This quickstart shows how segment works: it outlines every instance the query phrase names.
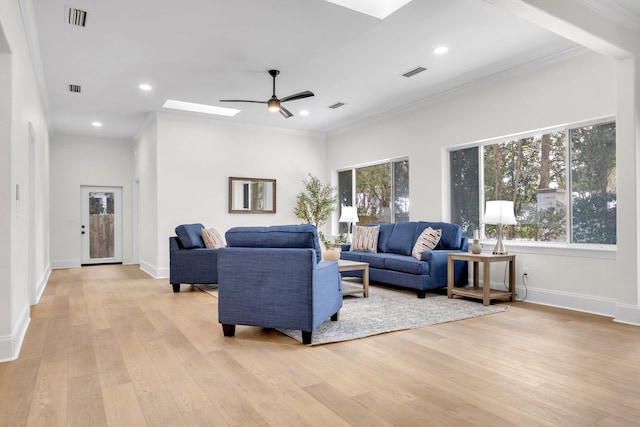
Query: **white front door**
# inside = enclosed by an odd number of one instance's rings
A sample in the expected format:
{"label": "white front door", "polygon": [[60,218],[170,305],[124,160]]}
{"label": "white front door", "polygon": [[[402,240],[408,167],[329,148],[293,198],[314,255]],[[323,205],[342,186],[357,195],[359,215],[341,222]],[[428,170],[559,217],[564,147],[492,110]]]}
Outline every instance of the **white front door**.
{"label": "white front door", "polygon": [[87,187],[83,186],[81,190],[82,204],[82,218],[81,231],[82,251],[81,264],[122,263],[122,187]]}

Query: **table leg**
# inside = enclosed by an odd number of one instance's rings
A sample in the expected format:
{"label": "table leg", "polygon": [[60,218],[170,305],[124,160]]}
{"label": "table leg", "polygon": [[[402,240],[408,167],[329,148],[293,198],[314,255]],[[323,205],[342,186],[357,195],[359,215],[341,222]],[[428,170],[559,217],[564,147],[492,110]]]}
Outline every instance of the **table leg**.
{"label": "table leg", "polygon": [[447,291],[447,295],[450,300],[453,296],[452,292],[454,284],[454,261],[452,257],[448,257],[448,270]]}
{"label": "table leg", "polygon": [[488,261],[484,261],[483,264],[483,306],[490,306],[490,264]]}
{"label": "table leg", "polygon": [[364,295],[365,298],[368,298],[369,294],[369,267],[370,266],[366,265],[363,271],[363,275],[362,279],[363,281]]}
{"label": "table leg", "polygon": [[473,286],[474,288],[478,288],[479,286],[479,262],[475,261],[473,261]]}
{"label": "table leg", "polygon": [[515,300],[516,293],[515,290],[515,259],[511,259],[510,261],[509,259],[509,290],[511,294],[510,302],[514,302]]}

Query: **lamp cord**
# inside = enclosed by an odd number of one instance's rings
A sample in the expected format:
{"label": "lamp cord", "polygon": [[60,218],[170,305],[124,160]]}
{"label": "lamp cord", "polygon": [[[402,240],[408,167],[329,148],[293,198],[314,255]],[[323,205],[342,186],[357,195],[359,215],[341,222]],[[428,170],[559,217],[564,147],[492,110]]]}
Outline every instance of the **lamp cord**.
{"label": "lamp cord", "polygon": [[[522,284],[524,288],[524,297],[521,299],[516,299],[515,295],[513,296],[513,300],[517,302],[521,302],[525,301],[528,295],[527,282],[527,275],[523,273],[522,276]],[[509,288],[506,282],[507,280],[507,275],[508,271],[507,271],[509,263],[505,263],[505,269],[503,277],[503,285],[508,292]]]}

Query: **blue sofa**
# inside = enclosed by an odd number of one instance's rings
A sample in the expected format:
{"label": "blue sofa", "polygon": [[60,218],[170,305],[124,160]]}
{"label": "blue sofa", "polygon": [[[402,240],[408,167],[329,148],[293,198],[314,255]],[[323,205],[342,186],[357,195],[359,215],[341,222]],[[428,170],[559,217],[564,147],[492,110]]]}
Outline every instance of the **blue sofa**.
{"label": "blue sofa", "polygon": [[[365,262],[369,263],[369,280],[381,283],[416,290],[419,298],[425,298],[426,291],[447,286],[448,252],[468,252],[468,239],[462,236],[462,230],[459,225],[442,222],[407,222],[380,224],[376,253],[355,251],[350,251],[350,244],[342,244],[341,259]],[[412,250],[418,237],[426,227],[442,230],[441,238],[434,250],[423,251],[420,261],[412,256]],[[454,278],[456,286],[465,286],[468,280],[467,261],[455,261],[454,268]],[[362,272],[343,272],[343,276],[354,276],[361,277]]]}
{"label": "blue sofa", "polygon": [[235,336],[235,325],[244,325],[301,330],[304,344],[312,343],[312,332],[329,318],[334,321],[338,320],[339,311],[342,306],[341,278],[337,262],[321,262],[321,250],[316,229],[313,225],[293,225],[265,227],[235,227],[226,232],[227,247],[218,250],[218,318],[225,336]]}
{"label": "blue sofa", "polygon": [[173,288],[173,292],[179,292],[181,284],[214,284],[218,283],[218,271],[217,266],[219,249],[212,249],[206,248],[201,235],[202,224],[197,223],[195,224],[183,224],[175,228],[176,236],[169,237],[170,271],[170,277],[169,281]]}

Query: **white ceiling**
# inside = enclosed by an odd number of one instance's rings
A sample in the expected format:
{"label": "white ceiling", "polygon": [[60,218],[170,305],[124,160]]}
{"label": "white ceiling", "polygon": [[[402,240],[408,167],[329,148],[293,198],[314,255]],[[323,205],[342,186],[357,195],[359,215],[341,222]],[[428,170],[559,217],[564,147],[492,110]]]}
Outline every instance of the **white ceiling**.
{"label": "white ceiling", "polygon": [[[160,111],[165,100],[170,99],[242,109],[235,117],[216,117],[211,120],[318,132],[333,132],[384,113],[519,67],[532,62],[576,51],[574,43],[539,28],[481,0],[414,0],[382,21],[322,0],[32,0],[50,117],[55,133],[131,139],[140,128],[149,112]],[[316,96],[283,104],[295,115],[288,119],[268,111],[264,104],[220,104],[219,99],[267,100],[271,95],[271,78],[266,71],[271,68],[280,69],[275,91],[280,98],[305,90],[312,90]],[[88,11],[86,28],[76,27],[65,23],[65,5]],[[442,43],[450,47],[449,53],[438,57],[431,50]],[[400,76],[419,65],[428,70],[411,78]],[[616,0],[637,11],[640,16],[639,0]],[[68,84],[82,85],[81,94],[68,92]],[[153,85],[152,92],[142,92],[137,86],[144,82]],[[345,107],[334,110],[327,107],[337,102],[345,102]],[[91,121],[103,122],[103,128],[92,128]],[[309,117],[298,115],[301,109],[309,110]]]}

